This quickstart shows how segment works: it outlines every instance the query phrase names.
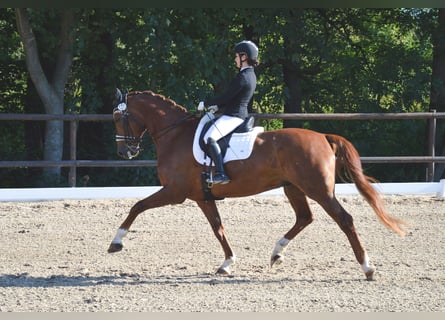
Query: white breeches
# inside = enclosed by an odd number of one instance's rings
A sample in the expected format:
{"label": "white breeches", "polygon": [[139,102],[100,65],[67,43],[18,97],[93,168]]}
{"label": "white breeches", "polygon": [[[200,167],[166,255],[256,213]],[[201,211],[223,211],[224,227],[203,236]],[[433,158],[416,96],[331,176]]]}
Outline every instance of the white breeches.
{"label": "white breeches", "polygon": [[208,141],[209,136],[216,141],[217,141],[228,134],[232,131],[238,126],[243,123],[244,120],[240,118],[226,115],[221,115],[216,121],[209,129],[206,133],[203,138],[205,143],[209,142]]}

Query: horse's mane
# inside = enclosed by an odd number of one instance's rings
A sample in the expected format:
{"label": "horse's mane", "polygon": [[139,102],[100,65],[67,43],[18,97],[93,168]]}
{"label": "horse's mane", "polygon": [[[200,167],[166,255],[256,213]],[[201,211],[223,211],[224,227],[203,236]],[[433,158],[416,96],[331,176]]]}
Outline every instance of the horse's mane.
{"label": "horse's mane", "polygon": [[177,109],[184,112],[188,112],[188,110],[182,106],[176,103],[175,101],[160,94],[155,93],[149,90],[145,90],[147,91],[133,91],[128,94],[134,95],[139,94],[143,94],[148,95],[154,98],[161,100],[165,102],[169,105],[169,107]]}

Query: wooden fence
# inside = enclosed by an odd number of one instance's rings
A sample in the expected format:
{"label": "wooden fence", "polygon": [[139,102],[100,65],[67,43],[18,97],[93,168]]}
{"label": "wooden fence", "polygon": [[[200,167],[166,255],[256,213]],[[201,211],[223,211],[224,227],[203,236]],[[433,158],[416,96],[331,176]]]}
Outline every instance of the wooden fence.
{"label": "wooden fence", "polygon": [[[60,120],[70,122],[70,129],[69,160],[53,161],[36,160],[30,161],[0,161],[0,168],[15,167],[69,167],[69,183],[72,187],[76,187],[76,172],[78,167],[115,167],[119,166],[126,167],[157,166],[157,160],[77,160],[77,133],[79,121],[112,121],[112,114],[68,114],[60,115],[38,114],[0,114],[0,121],[39,121]],[[380,157],[361,157],[362,163],[428,163],[426,179],[429,183],[434,180],[435,163],[445,163],[445,157],[441,156],[435,156],[435,149],[436,125],[437,119],[445,118],[445,112],[441,113],[433,111],[432,112],[412,113],[349,113],[327,114],[255,114],[256,118],[268,120],[274,119],[291,120],[390,120],[425,119],[429,122],[428,127],[428,154],[424,156],[402,156]]]}

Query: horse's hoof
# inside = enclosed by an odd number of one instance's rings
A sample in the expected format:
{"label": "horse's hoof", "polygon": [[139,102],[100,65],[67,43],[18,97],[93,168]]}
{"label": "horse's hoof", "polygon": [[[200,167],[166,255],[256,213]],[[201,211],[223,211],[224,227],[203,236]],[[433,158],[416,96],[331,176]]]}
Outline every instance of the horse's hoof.
{"label": "horse's hoof", "polygon": [[284,260],[284,257],[283,256],[278,254],[279,255],[276,255],[271,258],[270,266],[272,269],[272,267],[280,265]]}
{"label": "horse's hoof", "polygon": [[365,273],[366,277],[366,280],[369,281],[373,281],[374,279],[374,274],[376,270],[376,269],[374,266],[373,268]]}
{"label": "horse's hoof", "polygon": [[123,245],[119,243],[111,243],[108,249],[108,253],[112,253],[121,251],[123,249]]}
{"label": "horse's hoof", "polygon": [[226,268],[219,268],[216,272],[216,274],[221,275],[229,275],[231,274],[230,269]]}

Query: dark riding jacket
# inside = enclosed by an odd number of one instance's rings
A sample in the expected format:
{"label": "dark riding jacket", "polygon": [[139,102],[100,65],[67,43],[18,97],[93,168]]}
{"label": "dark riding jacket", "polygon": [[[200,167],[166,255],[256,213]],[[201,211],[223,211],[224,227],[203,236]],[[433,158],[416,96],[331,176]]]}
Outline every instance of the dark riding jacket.
{"label": "dark riding jacket", "polygon": [[222,94],[215,97],[209,98],[204,101],[205,106],[217,105],[220,112],[225,115],[236,116],[245,119],[248,117],[248,105],[251,103],[256,86],[256,76],[253,67],[247,67],[238,73],[231,83],[227,90]]}

